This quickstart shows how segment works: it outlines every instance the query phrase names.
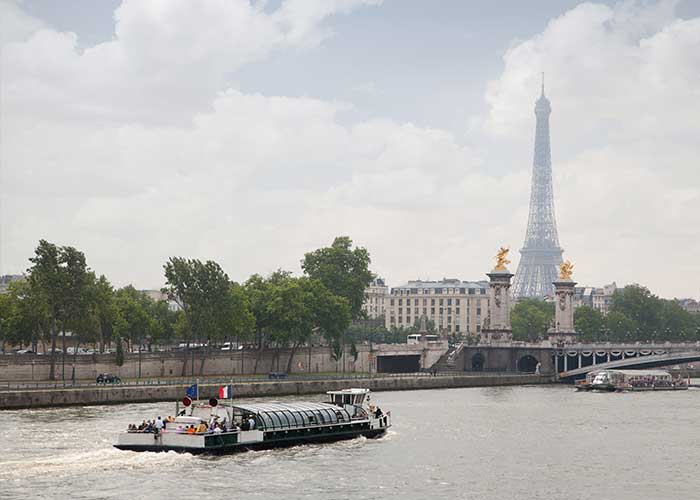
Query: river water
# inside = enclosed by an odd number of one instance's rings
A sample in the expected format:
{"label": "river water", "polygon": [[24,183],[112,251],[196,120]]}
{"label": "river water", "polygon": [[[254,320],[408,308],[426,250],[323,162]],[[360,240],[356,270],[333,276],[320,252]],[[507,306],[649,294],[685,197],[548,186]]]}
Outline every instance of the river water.
{"label": "river water", "polygon": [[392,499],[596,499],[687,499],[700,498],[700,390],[662,393],[578,393],[568,386],[528,386],[375,393],[374,399],[384,411],[391,410],[394,426],[384,438],[373,440],[362,438],[343,442],[237,454],[220,457],[199,457],[186,454],[124,452],[111,447],[116,433],[131,422],[173,413],[175,407],[167,403],[12,411],[0,412],[0,498],[65,499],[194,499],[198,498],[283,499]]}

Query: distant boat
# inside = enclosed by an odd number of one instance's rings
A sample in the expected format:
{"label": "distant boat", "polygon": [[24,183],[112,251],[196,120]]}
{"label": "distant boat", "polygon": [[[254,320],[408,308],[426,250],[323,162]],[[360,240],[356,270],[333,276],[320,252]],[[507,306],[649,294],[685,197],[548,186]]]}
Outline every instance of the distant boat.
{"label": "distant boat", "polygon": [[185,397],[186,409],[176,411],[177,417],[162,421],[139,428],[132,425],[127,431],[120,433],[114,446],[120,450],[143,451],[172,451],[199,454],[220,454],[257,449],[265,449],[310,443],[335,441],[363,436],[371,438],[382,436],[391,425],[391,416],[369,402],[370,391],[361,387],[328,392],[329,403],[301,402],[234,403],[229,400],[221,402],[213,398],[206,404],[194,404]]}
{"label": "distant boat", "polygon": [[688,390],[688,381],[678,376],[675,377],[665,370],[627,370],[605,369],[606,370],[593,371],[588,374],[585,381],[579,381],[574,386],[579,390],[587,390],[613,392],[618,391],[661,391]]}

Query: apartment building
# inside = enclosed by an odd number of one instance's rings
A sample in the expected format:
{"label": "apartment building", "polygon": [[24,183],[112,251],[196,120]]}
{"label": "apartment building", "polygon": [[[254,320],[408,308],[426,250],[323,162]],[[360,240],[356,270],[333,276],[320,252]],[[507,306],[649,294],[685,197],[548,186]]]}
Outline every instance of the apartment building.
{"label": "apartment building", "polygon": [[433,321],[439,333],[444,335],[475,336],[481,332],[482,323],[488,313],[488,291],[489,285],[487,281],[466,281],[445,278],[439,281],[424,281],[420,280],[410,281],[404,285],[392,288],[387,300],[385,325],[387,329],[411,327],[424,313],[428,319]]}

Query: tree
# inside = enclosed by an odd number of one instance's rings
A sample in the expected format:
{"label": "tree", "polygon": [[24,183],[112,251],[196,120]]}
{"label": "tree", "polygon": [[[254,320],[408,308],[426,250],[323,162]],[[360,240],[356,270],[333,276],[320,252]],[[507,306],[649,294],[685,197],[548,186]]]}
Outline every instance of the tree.
{"label": "tree", "polygon": [[105,345],[111,342],[113,334],[114,326],[118,312],[115,303],[115,291],[108,279],[103,275],[96,279],[93,274],[91,286],[93,297],[93,312],[95,316],[98,328],[100,343],[100,352],[104,352]]}
{"label": "tree", "polygon": [[116,342],[116,349],[115,362],[116,366],[120,367],[124,365],[124,360],[123,341],[121,337],[117,337]]}
{"label": "tree", "polygon": [[637,327],[635,321],[618,311],[611,311],[604,317],[604,326],[603,331],[607,333],[606,337],[599,339],[604,341],[625,342],[629,342],[633,340]]}
{"label": "tree", "polygon": [[365,298],[364,293],[366,288],[375,276],[368,268],[371,261],[368,251],[361,247],[352,248],[352,240],[346,236],[340,236],[335,238],[331,246],[306,253],[301,265],[306,275],[313,279],[319,280],[326,288],[336,295],[346,298],[348,302],[352,319],[358,319],[362,314],[362,306]]}
{"label": "tree", "polygon": [[603,324],[603,316],[598,310],[587,306],[580,306],[574,310],[574,324],[576,333],[581,340],[590,341],[595,341],[599,340]]}
{"label": "tree", "polygon": [[273,324],[274,319],[271,313],[269,306],[273,296],[273,291],[275,287],[284,283],[292,277],[290,272],[279,269],[266,278],[258,274],[254,274],[244,283],[243,288],[245,294],[248,302],[249,308],[255,320],[255,328],[256,342],[258,350],[253,369],[253,374],[257,373],[258,365],[269,339],[269,330]]}
{"label": "tree", "polygon": [[195,337],[200,344],[207,343],[206,354],[201,358],[200,373],[203,372],[205,360],[210,348],[210,342],[225,339],[231,326],[231,314],[230,309],[233,305],[230,293],[230,281],[226,274],[215,261],[202,262],[196,259],[186,259],[172,256],[164,266],[166,285],[163,289],[170,299],[176,301],[182,309],[185,317],[185,342],[183,370],[185,376],[189,343]]}
{"label": "tree", "polygon": [[536,299],[525,299],[518,302],[512,310],[511,320],[513,331],[513,339],[518,340],[535,341],[545,336],[554,316],[554,304],[550,302],[546,302]]}
{"label": "tree", "polygon": [[29,259],[33,265],[28,269],[30,285],[33,293],[40,297],[47,304],[50,321],[50,336],[51,346],[49,379],[55,381],[55,358],[57,323],[60,316],[62,298],[64,290],[64,274],[61,267],[61,253],[56,245],[41,239],[33,257]]}

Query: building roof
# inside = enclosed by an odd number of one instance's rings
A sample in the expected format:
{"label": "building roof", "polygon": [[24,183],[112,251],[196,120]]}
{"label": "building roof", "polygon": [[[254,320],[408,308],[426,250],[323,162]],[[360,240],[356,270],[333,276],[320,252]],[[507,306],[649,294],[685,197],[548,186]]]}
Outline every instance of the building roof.
{"label": "building roof", "polygon": [[484,280],[480,281],[462,281],[458,279],[451,279],[443,278],[443,280],[437,281],[433,281],[413,280],[401,286],[393,287],[396,289],[407,289],[420,288],[424,289],[439,288],[489,288],[489,282]]}

